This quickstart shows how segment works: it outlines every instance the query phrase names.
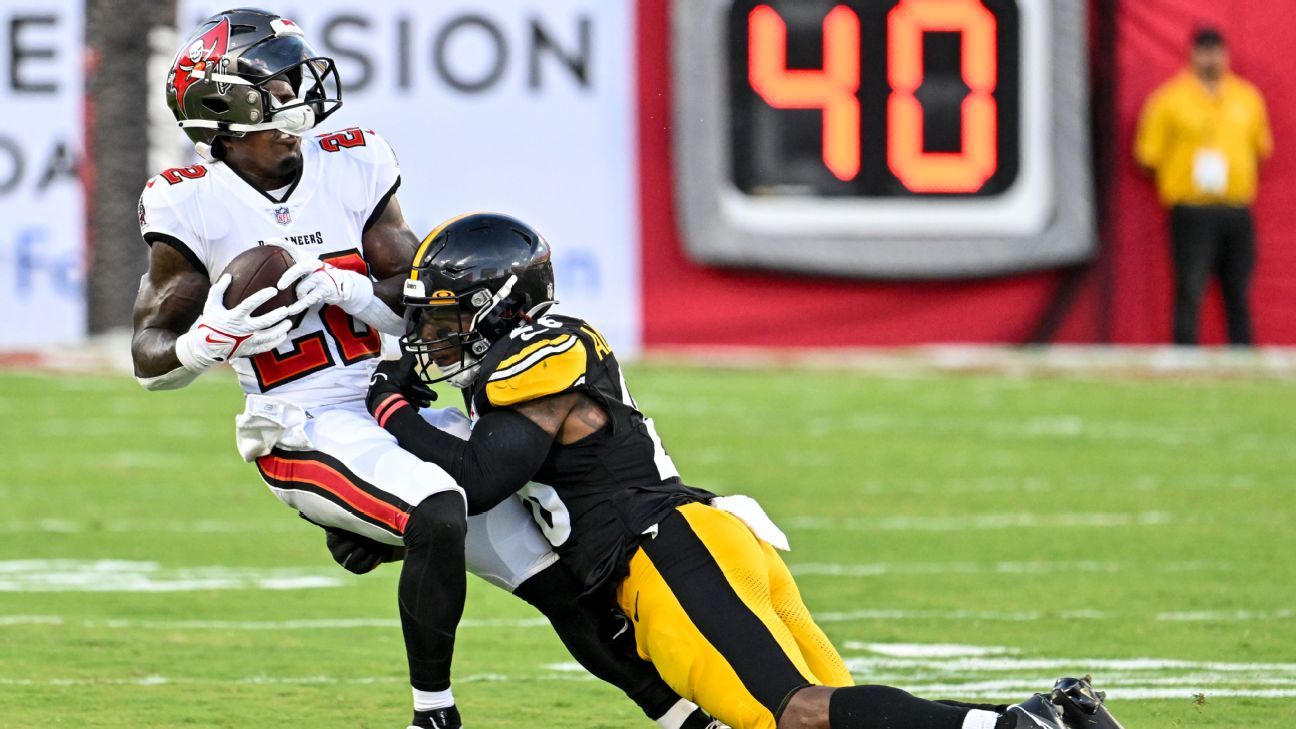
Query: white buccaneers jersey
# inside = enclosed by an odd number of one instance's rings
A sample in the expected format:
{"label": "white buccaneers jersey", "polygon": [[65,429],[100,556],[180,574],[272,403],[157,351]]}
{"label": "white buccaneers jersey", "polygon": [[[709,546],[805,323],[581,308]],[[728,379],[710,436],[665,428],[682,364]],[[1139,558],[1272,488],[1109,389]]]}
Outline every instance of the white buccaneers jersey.
{"label": "white buccaneers jersey", "polygon": [[[361,243],[363,232],[376,220],[399,185],[399,168],[390,146],[370,129],[354,128],[302,138],[302,173],[286,192],[274,197],[253,187],[226,164],[217,162],[167,170],[149,181],[141,197],[138,211],[142,236],[151,245],[165,244],[173,246],[214,283],[235,255],[271,240],[284,240],[333,265],[368,274]],[[363,398],[380,349],[380,334],[334,306],[310,309],[279,350],[232,361],[244,391],[282,397],[305,408]]]}

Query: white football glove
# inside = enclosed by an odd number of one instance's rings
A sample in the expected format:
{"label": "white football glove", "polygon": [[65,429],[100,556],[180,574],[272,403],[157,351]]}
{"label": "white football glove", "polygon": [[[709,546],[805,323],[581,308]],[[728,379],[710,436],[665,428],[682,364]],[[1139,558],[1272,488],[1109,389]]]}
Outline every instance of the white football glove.
{"label": "white football glove", "polygon": [[277,283],[281,291],[299,279],[295,289],[299,304],[306,301],[304,309],[318,304],[326,304],[338,306],[350,315],[356,315],[371,305],[375,299],[372,280],[367,276],[333,266],[294,245],[272,241],[271,243],[287,250],[296,263],[285,271]]}
{"label": "white football glove", "polygon": [[203,312],[193,327],[176,340],[176,356],[187,370],[198,372],[220,362],[226,362],[236,357],[252,356],[278,347],[287,339],[287,334],[293,325],[289,317],[306,308],[297,303],[290,307],[280,307],[260,316],[252,316],[251,312],[278,293],[274,287],[268,287],[256,292],[229,310],[223,305],[223,297],[233,278],[226,273],[210,288]]}

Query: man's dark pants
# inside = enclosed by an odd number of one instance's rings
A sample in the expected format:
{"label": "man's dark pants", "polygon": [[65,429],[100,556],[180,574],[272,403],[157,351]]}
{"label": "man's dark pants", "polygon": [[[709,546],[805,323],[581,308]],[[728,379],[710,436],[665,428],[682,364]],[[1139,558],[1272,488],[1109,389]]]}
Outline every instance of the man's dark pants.
{"label": "man's dark pants", "polygon": [[1256,257],[1255,230],[1250,209],[1245,207],[1179,205],[1172,208],[1170,214],[1170,234],[1176,282],[1174,321],[1174,343],[1180,345],[1197,345],[1199,310],[1210,276],[1217,273],[1220,279],[1230,345],[1251,345],[1253,341],[1247,299],[1250,280]]}

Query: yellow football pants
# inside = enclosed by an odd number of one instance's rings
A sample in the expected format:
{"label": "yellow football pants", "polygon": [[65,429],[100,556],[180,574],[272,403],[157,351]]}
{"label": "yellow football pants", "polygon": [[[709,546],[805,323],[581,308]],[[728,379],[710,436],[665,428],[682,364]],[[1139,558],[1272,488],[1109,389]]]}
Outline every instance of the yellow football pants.
{"label": "yellow football pants", "polygon": [[617,589],[618,604],[634,624],[638,654],[653,663],[669,687],[735,729],[776,729],[775,713],[790,690],[808,684],[848,686],[853,684],[844,662],[811,617],[785,564],[771,546],[757,539],[743,523],[731,514],[697,502],[682,506],[661,522],[657,535],[644,541],[631,559],[628,576]]}

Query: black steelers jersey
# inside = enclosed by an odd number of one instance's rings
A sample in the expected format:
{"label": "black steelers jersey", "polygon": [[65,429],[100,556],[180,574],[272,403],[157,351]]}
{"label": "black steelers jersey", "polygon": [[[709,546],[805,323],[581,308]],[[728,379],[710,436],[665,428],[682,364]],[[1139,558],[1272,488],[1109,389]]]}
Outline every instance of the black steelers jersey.
{"label": "black steelers jersey", "polygon": [[627,388],[617,360],[603,337],[588,323],[572,317],[549,315],[497,342],[485,355],[468,399],[473,420],[481,415],[536,399],[569,392],[580,392],[596,400],[609,415],[609,423],[588,437],[566,446],[555,441],[540,469],[520,492],[540,527],[568,567],[583,583],[587,594],[613,584],[625,575],[627,562],[645,532],[680,504],[711,499],[714,494],[684,485],[656,433],[652,420],[641,413]]}

